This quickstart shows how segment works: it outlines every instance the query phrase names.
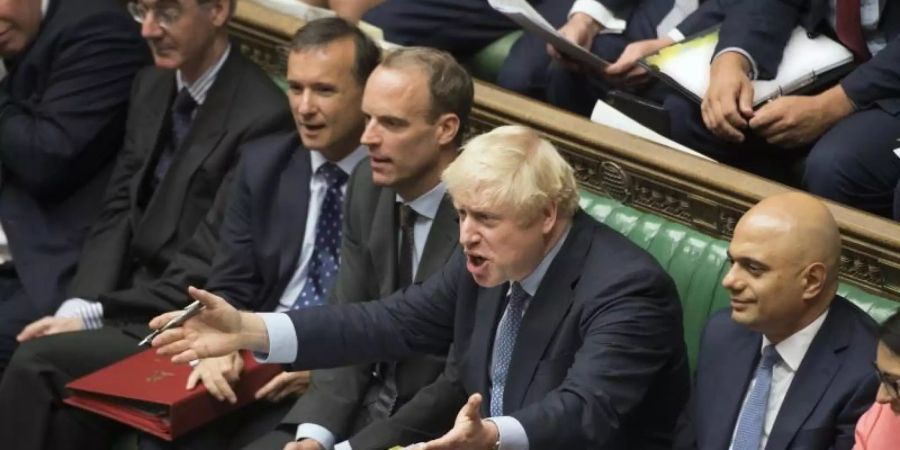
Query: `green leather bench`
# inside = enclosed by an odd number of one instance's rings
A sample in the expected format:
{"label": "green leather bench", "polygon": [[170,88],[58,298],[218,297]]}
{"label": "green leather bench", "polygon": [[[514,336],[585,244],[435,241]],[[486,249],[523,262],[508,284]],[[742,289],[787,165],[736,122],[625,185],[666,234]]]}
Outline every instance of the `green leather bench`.
{"label": "green leather bench", "polygon": [[[682,302],[685,340],[692,368],[696,359],[703,327],[711,313],[729,305],[729,296],[720,283],[729,267],[726,251],[728,246],[728,241],[716,239],[685,226],[649,213],[644,213],[623,205],[611,199],[583,191],[581,195],[581,205],[589,214],[623,234],[654,256],[675,281]],[[849,284],[841,283],[838,293],[860,307],[878,321],[883,321],[900,306],[898,302],[871,294]]]}

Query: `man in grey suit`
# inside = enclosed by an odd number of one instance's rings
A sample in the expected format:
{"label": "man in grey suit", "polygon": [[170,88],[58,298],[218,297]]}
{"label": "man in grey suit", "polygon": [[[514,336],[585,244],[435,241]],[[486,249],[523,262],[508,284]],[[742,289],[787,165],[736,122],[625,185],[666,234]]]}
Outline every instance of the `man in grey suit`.
{"label": "man in grey suit", "polygon": [[[456,247],[458,232],[455,213],[439,174],[456,158],[473,99],[473,85],[468,73],[448,54],[427,48],[407,48],[390,53],[368,79],[361,109],[370,118],[360,141],[368,147],[371,164],[360,164],[349,179],[344,214],[340,272],[331,297],[332,303],[351,303],[383,297],[414,282],[420,283],[444,265]],[[310,387],[276,429],[251,445],[252,449],[292,449],[345,448],[346,442],[333,446],[339,440],[348,439],[359,431],[371,435],[376,429],[380,436],[391,435],[392,429],[385,429],[383,421],[439,375],[444,367],[444,357],[437,355],[422,355],[395,362],[360,365],[312,372]],[[349,439],[353,449],[373,448],[397,441],[392,437],[375,443],[371,437],[365,440]]]}

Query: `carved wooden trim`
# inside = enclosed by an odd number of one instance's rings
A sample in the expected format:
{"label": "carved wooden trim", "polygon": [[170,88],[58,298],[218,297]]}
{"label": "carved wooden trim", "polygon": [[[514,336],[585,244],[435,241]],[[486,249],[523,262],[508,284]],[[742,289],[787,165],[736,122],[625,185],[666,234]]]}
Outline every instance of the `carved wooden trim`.
{"label": "carved wooden trim", "polygon": [[[761,199],[789,188],[735,169],[697,158],[591,122],[585,119],[505,91],[477,80],[470,133],[482,133],[500,125],[519,124],[531,127],[552,141],[573,166],[579,183],[587,190],[611,197],[633,207],[660,215],[720,238],[730,239],[737,221],[746,210]],[[900,225],[844,206],[827,202],[840,226],[844,243],[841,274],[844,279],[882,296],[900,299]],[[232,24],[233,32],[240,38],[242,50],[272,74],[284,74],[286,52],[283,50],[300,21],[286,18],[251,2],[241,1]]]}

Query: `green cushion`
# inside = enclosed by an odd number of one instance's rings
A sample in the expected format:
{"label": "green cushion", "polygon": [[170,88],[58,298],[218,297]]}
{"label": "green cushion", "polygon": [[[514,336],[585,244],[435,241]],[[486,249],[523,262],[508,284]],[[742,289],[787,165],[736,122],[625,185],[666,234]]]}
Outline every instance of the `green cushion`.
{"label": "green cushion", "polygon": [[[690,228],[649,213],[640,212],[611,199],[583,191],[580,203],[584,210],[600,221],[623,234],[653,255],[668,272],[675,282],[681,299],[683,311],[684,335],[691,366],[695,363],[703,326],[711,313],[729,305],[729,297],[721,282],[729,266],[726,252],[728,241],[712,238]],[[878,321],[883,321],[899,307],[900,303],[866,292],[855,286],[841,282],[839,293],[860,307]]]}
{"label": "green cushion", "polygon": [[475,54],[463,63],[470,69],[473,76],[480,79],[491,82],[495,81],[501,67],[513,45],[523,33],[522,31],[517,31],[508,34],[495,41],[482,49]]}

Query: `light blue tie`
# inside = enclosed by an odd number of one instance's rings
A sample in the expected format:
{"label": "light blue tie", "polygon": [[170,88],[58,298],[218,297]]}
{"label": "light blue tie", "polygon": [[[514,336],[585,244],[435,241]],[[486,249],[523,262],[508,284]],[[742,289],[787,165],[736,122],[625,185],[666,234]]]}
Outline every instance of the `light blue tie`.
{"label": "light blue tie", "polygon": [[517,337],[529,296],[517,281],[512,284],[508,303],[504,314],[498,326],[493,348],[492,358],[491,379],[492,383],[491,390],[490,413],[492,417],[503,416],[503,398],[505,386],[507,379],[509,366]]}
{"label": "light blue tie", "polygon": [[763,350],[761,359],[756,371],[755,382],[742,409],[734,439],[733,450],[760,450],[763,430],[771,387],[773,366],[781,359],[773,345],[767,345]]}

